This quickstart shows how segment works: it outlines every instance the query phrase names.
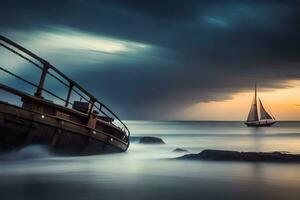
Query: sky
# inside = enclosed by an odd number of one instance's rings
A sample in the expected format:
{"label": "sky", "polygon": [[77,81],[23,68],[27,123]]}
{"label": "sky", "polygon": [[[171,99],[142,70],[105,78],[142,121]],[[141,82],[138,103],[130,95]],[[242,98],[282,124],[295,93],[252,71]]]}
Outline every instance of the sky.
{"label": "sky", "polygon": [[[10,38],[47,60],[92,93],[119,115],[123,119],[170,120],[242,120],[246,119],[253,96],[255,81],[258,85],[260,96],[278,120],[300,120],[300,70],[299,66],[300,34],[300,1],[260,0],[190,0],[180,1],[166,0],[162,1],[154,0],[56,0],[48,1],[26,0],[2,0],[0,10],[0,34]],[[25,67],[24,61],[15,59],[7,51],[0,49],[1,66],[21,75],[27,75],[33,80],[37,79],[37,75]],[[11,84],[13,80],[2,74],[0,81]],[[48,87],[58,90],[51,82]]]}

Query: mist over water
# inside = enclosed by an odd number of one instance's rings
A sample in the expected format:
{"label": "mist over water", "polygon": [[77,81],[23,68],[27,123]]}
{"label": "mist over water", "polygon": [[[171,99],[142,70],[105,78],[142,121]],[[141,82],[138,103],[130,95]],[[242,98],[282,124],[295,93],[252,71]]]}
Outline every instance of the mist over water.
{"label": "mist over water", "polygon": [[[300,164],[227,162],[197,161],[169,160],[164,158],[172,158],[187,154],[171,152],[176,148],[185,148],[191,153],[197,153],[204,149],[218,149],[248,151],[288,151],[292,153],[300,153],[300,122],[280,122],[273,127],[263,128],[247,128],[240,122],[183,122],[135,121],[126,121],[132,133],[130,149],[125,153],[79,157],[60,157],[53,155],[43,146],[32,146],[0,156],[0,199],[132,199],[249,199],[297,199],[300,195],[299,187],[300,183]],[[164,145],[149,145],[137,144],[140,136],[156,136],[161,138],[167,143]]]}

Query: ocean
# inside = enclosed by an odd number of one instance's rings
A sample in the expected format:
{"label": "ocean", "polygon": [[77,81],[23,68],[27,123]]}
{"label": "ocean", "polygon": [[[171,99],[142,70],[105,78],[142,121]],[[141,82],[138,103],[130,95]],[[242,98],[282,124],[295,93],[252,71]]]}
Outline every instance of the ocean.
{"label": "ocean", "polygon": [[[172,152],[176,148],[182,148],[187,150],[191,153],[198,153],[205,149],[214,149],[248,151],[261,151],[265,152],[280,151],[294,153],[300,153],[300,122],[279,122],[272,127],[252,128],[245,127],[242,122],[207,122],[185,121],[125,121],[131,131],[131,144],[127,152],[115,154],[80,157],[61,157],[53,155],[44,147],[35,145],[27,147],[17,152],[13,152],[0,157],[0,199],[20,199],[55,200],[59,199],[82,200],[94,199],[139,200],[168,199],[172,200],[185,199],[300,199],[300,164],[268,163],[233,162],[207,161],[194,161],[170,159],[187,154],[187,152]],[[138,139],[143,136],[152,136],[159,137],[165,141],[165,145],[146,145],[138,143]]]}

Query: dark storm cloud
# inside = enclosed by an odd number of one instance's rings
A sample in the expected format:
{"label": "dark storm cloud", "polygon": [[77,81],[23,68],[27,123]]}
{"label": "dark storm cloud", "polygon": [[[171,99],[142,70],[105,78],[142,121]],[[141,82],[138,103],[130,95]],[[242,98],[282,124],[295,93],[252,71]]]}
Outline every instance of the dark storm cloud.
{"label": "dark storm cloud", "polygon": [[121,60],[107,63],[89,64],[91,67],[78,73],[74,71],[68,72],[119,112],[126,118],[160,118],[168,115],[172,110],[185,107],[200,101],[220,100],[228,98],[231,93],[249,89],[255,81],[266,87],[284,87],[284,81],[300,77],[299,63],[300,27],[300,4],[296,1],[269,1],[265,0],[257,1],[220,0],[200,1],[171,1],[105,0],[98,1],[94,0],[34,1],[11,1],[2,1],[0,16],[1,32],[47,30],[51,27],[61,26],[91,33],[97,35],[111,37],[122,40],[137,42],[153,46],[157,50],[152,54],[154,59],[147,59],[141,58],[129,63]]}

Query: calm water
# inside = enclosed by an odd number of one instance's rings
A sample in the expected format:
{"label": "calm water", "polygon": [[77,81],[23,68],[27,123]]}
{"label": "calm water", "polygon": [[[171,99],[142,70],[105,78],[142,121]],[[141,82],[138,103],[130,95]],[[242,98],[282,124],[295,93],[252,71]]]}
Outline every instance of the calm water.
{"label": "calm water", "polygon": [[[246,151],[288,151],[294,153],[300,153],[300,122],[282,122],[273,127],[265,128],[247,128],[240,122],[160,122],[128,121],[133,137],[129,151],[121,154],[81,157],[54,157],[45,148],[38,146],[31,146],[14,153],[2,156],[0,160],[0,199],[7,199],[135,199],[225,199],[300,199],[300,164],[281,164],[259,163],[227,162],[168,160],[164,158],[172,158],[185,154],[171,152],[176,147],[184,148],[193,153],[197,153],[204,149],[220,149]],[[165,141],[167,145],[143,145],[137,143],[137,136],[159,136]]]}

